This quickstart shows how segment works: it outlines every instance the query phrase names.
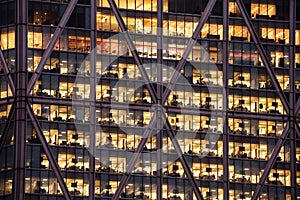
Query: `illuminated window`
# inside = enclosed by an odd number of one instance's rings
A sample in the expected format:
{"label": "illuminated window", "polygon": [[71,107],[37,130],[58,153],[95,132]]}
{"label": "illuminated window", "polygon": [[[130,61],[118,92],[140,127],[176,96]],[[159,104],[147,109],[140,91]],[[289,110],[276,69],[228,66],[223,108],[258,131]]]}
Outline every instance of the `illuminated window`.
{"label": "illuminated window", "polygon": [[1,39],[1,49],[4,50],[15,48],[15,32],[11,31],[7,32],[4,28],[2,31],[1,37],[0,35]]}
{"label": "illuminated window", "polygon": [[296,31],[295,34],[296,32],[295,38],[296,36],[295,40],[296,39],[295,43],[296,45],[300,45],[300,30],[296,30]]}
{"label": "illuminated window", "polygon": [[[137,10],[157,11],[157,1],[155,0],[130,0],[126,1],[120,0],[115,0],[116,4],[118,7],[119,8]],[[104,7],[110,7],[108,1],[106,0],[97,0],[97,6]],[[164,5],[164,10],[167,11],[168,4],[167,1]]]}
{"label": "illuminated window", "polygon": [[268,4],[251,4],[251,16],[256,17],[254,18],[258,18],[262,16],[266,16],[271,17],[276,15],[276,5]]}
{"label": "illuminated window", "polygon": [[289,30],[287,29],[282,29],[276,28],[278,29],[272,28],[266,28],[264,27],[260,30],[262,30],[262,38],[272,39],[278,43],[281,44],[288,44],[289,42]]}
{"label": "illuminated window", "polygon": [[250,39],[250,35],[246,26],[235,26],[229,25],[229,39],[233,40],[244,41],[249,41]]}

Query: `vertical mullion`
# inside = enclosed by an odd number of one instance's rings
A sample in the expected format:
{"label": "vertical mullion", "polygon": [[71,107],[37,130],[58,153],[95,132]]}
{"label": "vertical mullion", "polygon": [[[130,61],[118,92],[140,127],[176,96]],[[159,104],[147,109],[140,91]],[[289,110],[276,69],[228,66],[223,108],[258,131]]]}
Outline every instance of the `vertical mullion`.
{"label": "vertical mullion", "polygon": [[223,178],[224,182],[223,187],[223,199],[229,199],[229,158],[228,154],[229,150],[229,144],[228,146],[229,141],[228,128],[228,56],[228,50],[229,46],[228,37],[228,29],[229,19],[228,15],[229,11],[229,0],[224,0],[223,3],[223,58],[222,56],[223,68],[222,72],[223,74],[223,110],[225,111],[223,115],[223,121],[224,119],[223,126],[223,173],[224,171]]}
{"label": "vertical mullion", "polygon": [[[157,68],[156,66],[157,72],[157,104],[160,105],[162,104],[162,74],[163,52],[162,48],[163,20],[163,0],[157,0],[157,53]],[[156,196],[158,200],[163,198],[162,197],[162,186],[163,182],[162,163],[162,145],[163,139],[162,141],[163,134],[162,130],[160,130],[162,126],[162,115],[161,110],[158,110],[157,121],[157,134],[156,138],[157,150],[157,172],[156,176],[157,196]]]}
{"label": "vertical mullion", "polygon": [[95,107],[96,97],[96,63],[97,54],[96,47],[96,40],[97,36],[96,25],[96,17],[97,9],[96,0],[91,0],[91,21],[90,42],[90,47],[91,51],[90,56],[90,98],[90,106],[89,110],[90,118],[90,130],[89,134],[90,138],[89,149],[89,199],[91,200],[95,199],[95,145],[96,137],[95,139],[96,133],[96,115],[95,117],[96,111]]}
{"label": "vertical mullion", "polygon": [[[162,48],[163,20],[163,1],[161,0],[157,0],[157,53],[157,104],[161,106],[162,90],[162,64],[163,60]],[[162,139],[163,135],[162,130],[160,130],[162,126],[162,114],[164,113],[161,113],[160,107],[156,107],[158,108],[157,123],[156,122],[157,128],[157,134],[156,138],[157,150],[157,161],[156,165],[157,169],[156,178],[156,199],[162,199],[162,186],[163,182],[162,163]]]}
{"label": "vertical mullion", "polygon": [[294,0],[290,0],[289,3],[290,5],[289,10],[289,27],[290,31],[289,32],[289,42],[290,40],[289,49],[289,78],[290,78],[289,82],[290,88],[289,95],[290,113],[289,111],[290,129],[290,144],[291,148],[290,152],[291,174],[291,198],[296,200],[297,196],[297,183],[296,179],[297,175],[296,160],[296,133],[295,126],[297,113],[295,111],[295,28],[296,30],[295,16],[296,8],[295,10],[296,1]]}

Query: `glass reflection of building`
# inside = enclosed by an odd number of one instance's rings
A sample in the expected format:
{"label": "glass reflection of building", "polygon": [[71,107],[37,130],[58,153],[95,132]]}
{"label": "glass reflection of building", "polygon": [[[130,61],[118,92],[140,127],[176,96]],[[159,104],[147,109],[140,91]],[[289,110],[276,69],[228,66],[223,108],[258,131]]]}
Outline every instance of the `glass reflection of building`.
{"label": "glass reflection of building", "polygon": [[[29,97],[33,110],[62,174],[70,194],[76,199],[89,199],[90,189],[94,188],[94,199],[110,199],[114,194],[125,171],[128,160],[125,152],[134,152],[142,138],[142,134],[149,124],[152,114],[149,109],[153,102],[131,53],[120,55],[120,42],[115,36],[120,30],[118,22],[106,0],[96,0],[95,27],[91,27],[92,8],[90,0],[79,0],[68,22]],[[229,0],[228,43],[228,72],[224,76],[223,49],[224,34],[223,19],[223,1],[218,0],[197,39],[209,57],[204,60],[200,47],[194,47],[181,73],[185,77],[193,91],[186,90],[178,83],[166,102],[168,117],[174,131],[184,133],[179,142],[204,199],[224,199],[224,171],[228,171],[229,182],[228,191],[230,199],[250,199],[264,171],[271,154],[283,131],[289,117],[283,106],[235,1]],[[182,56],[188,40],[192,35],[204,10],[208,0],[163,0],[163,19],[157,19],[157,0],[115,0],[118,7],[143,63],[157,63],[157,35],[158,20],[162,20],[164,37],[168,38],[168,46],[163,51],[163,64],[170,66],[176,66]],[[291,43],[289,1],[267,0],[243,1],[261,42],[271,63],[279,84],[288,99],[291,89],[290,80],[292,72],[297,99],[300,91],[300,1],[296,0],[296,17],[295,44]],[[63,198],[63,194],[31,122],[28,118],[26,134],[25,191],[25,199],[56,199]],[[68,4],[66,0],[47,1],[29,0],[28,5],[28,78],[32,76]],[[300,139],[296,138],[295,147],[291,146],[293,140],[289,135],[279,153],[258,199],[285,199],[300,198]],[[163,130],[163,153],[166,158],[163,169],[162,199],[196,199],[180,161],[172,158],[177,155],[170,139]],[[121,195],[122,199],[156,199],[156,157],[139,159],[130,178]],[[15,20],[12,15],[15,11],[15,1],[0,0],[0,45],[9,68],[14,76],[15,64]],[[1,153],[0,170],[0,199],[13,199],[13,141],[6,141]],[[91,157],[88,149],[90,145],[91,113],[89,101],[91,97],[90,76],[94,69],[98,79],[95,88],[96,111],[95,160],[94,171],[91,172]],[[1,69],[1,85],[0,89],[1,101],[0,111],[1,119],[1,134],[4,129],[13,97],[5,75]],[[216,90],[225,88],[228,95],[228,108],[225,119],[223,113],[222,93],[207,91],[207,84]],[[228,124],[228,161],[223,161],[223,128],[220,124]],[[95,70],[86,56],[92,51],[92,33],[96,36],[95,43],[98,47]],[[142,153],[148,153],[157,150],[156,136],[152,136],[147,141]],[[295,48],[294,61],[296,66],[290,66],[291,47]],[[72,102],[74,100],[84,100],[89,103],[74,107]],[[208,132],[213,136],[221,136],[212,143],[206,136]],[[219,111],[215,120],[210,119],[210,110]],[[193,67],[201,63],[207,64],[200,71]],[[89,173],[95,173],[94,182],[90,182]],[[228,88],[224,83],[222,77],[227,77]],[[108,159],[104,162],[99,161],[108,154]],[[164,77],[163,82],[167,83],[171,77]],[[208,63],[215,63],[216,67],[212,69]],[[293,181],[293,172],[296,176],[296,186]],[[153,69],[147,69],[148,74],[153,74]],[[132,106],[128,109],[121,107],[128,104]],[[296,190],[297,196],[293,196],[292,190]],[[111,64],[104,66],[104,60]],[[296,173],[291,169],[296,165]],[[155,81],[155,77],[150,77],[151,81]],[[118,106],[110,106],[111,102]]]}

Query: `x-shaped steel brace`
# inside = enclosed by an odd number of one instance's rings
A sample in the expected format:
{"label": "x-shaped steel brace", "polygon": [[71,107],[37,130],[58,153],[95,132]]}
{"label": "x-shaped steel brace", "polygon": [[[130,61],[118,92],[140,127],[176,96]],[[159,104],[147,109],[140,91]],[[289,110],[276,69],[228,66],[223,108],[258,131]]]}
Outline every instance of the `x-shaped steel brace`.
{"label": "x-shaped steel brace", "polygon": [[[207,5],[202,16],[201,17],[191,39],[190,39],[181,59],[177,65],[170,81],[164,94],[161,103],[162,107],[166,102],[170,93],[174,88],[177,81],[180,75],[179,71],[183,68],[190,53],[202,28],[207,20],[217,0],[210,0]],[[114,0],[108,0],[110,6],[113,11],[118,22],[122,32],[125,34],[125,38],[130,50],[137,65],[146,84],[146,86],[154,103],[157,103],[157,95],[149,78],[142,64],[141,60],[133,43],[127,30],[127,28]],[[112,199],[115,200],[119,198],[132,173],[133,168],[135,165],[143,148],[155,125],[155,116],[158,114],[155,112],[150,121],[149,125],[145,131],[144,135],[128,165],[125,173],[121,180],[119,185]],[[197,199],[203,199],[200,191],[194,179],[191,171],[183,155],[177,140],[175,139],[175,135],[165,114],[165,113],[160,112],[162,118],[166,120],[165,124],[168,134],[172,140],[174,146],[181,162],[185,172],[191,184],[196,195]]]}

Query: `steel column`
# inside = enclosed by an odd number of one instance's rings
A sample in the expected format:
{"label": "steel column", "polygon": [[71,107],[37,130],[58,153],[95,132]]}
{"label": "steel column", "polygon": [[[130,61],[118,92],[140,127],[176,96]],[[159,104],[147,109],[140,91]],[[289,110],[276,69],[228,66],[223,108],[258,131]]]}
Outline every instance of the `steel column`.
{"label": "steel column", "polygon": [[27,123],[26,106],[27,96],[26,92],[27,84],[27,32],[28,18],[27,14],[28,10],[28,1],[21,0],[17,0],[15,2],[16,24],[15,47],[16,63],[15,61],[16,66],[15,95],[15,102],[16,104],[15,111],[14,150],[14,165],[13,178],[14,176],[13,185],[13,193],[14,199],[22,200],[25,199],[25,172],[26,150],[26,137]]}
{"label": "steel column", "polygon": [[204,199],[195,180],[191,171],[190,167],[185,159],[182,151],[178,142],[172,129],[172,127],[170,123],[166,117],[166,115],[163,115],[164,119],[164,121],[166,121],[165,125],[168,135],[170,138],[176,151],[176,152],[188,179],[194,191],[195,195],[198,200],[202,200]]}
{"label": "steel column", "polygon": [[258,50],[264,65],[265,65],[266,69],[275,88],[282,103],[284,108],[288,115],[289,111],[289,105],[287,100],[281,88],[277,79],[271,63],[257,34],[251,21],[248,16],[247,11],[242,0],[236,0],[236,2],[239,8],[243,18],[245,22],[253,40]]}
{"label": "steel column", "polygon": [[295,20],[296,16],[296,4],[295,0],[290,0],[289,3],[289,37],[290,44],[289,45],[289,79],[290,77],[289,84],[290,88],[289,95],[289,100],[290,110],[289,114],[290,130],[290,149],[291,177],[291,195],[292,199],[297,199],[297,183],[296,176],[297,178],[296,156],[296,132],[295,127],[296,123],[295,102],[296,97],[295,92],[295,38],[296,24]]}
{"label": "steel column", "polygon": [[70,2],[67,7],[65,12],[60,21],[53,35],[53,36],[49,42],[41,59],[36,70],[32,76],[32,77],[28,84],[27,93],[29,95],[34,86],[34,85],[40,76],[46,63],[52,52],[56,43],[59,39],[65,27],[65,26],[69,19],[76,5],[78,0],[70,0]]}
{"label": "steel column", "polygon": [[290,126],[289,122],[287,122],[282,134],[276,144],[273,150],[272,154],[267,163],[259,182],[256,187],[254,191],[254,193],[251,199],[253,200],[257,200],[262,189],[264,185],[266,180],[276,161],[281,148],[284,143],[285,142],[288,135],[289,134]]}
{"label": "steel column", "polygon": [[46,155],[53,172],[57,178],[58,182],[66,200],[70,200],[72,199],[62,175],[61,172],[60,168],[51,151],[49,144],[48,144],[44,135],[41,128],[37,118],[34,114],[34,113],[29,103],[28,102],[26,108],[29,118],[31,119],[33,126],[35,129],[37,133],[37,135],[40,141],[44,151]]}
{"label": "steel column", "polygon": [[228,15],[229,11],[229,0],[223,0],[223,46],[222,44],[223,50],[222,52],[223,54],[222,60],[223,64],[223,89],[224,87],[223,94],[223,109],[225,112],[223,116],[223,149],[223,199],[229,199],[229,161],[229,149],[228,118],[228,96],[229,92],[228,83],[228,68],[229,50],[228,31],[229,23],[229,19]]}
{"label": "steel column", "polygon": [[90,130],[90,140],[89,153],[90,151],[89,158],[89,198],[90,200],[94,200],[95,198],[95,153],[96,131],[96,109],[95,105],[96,99],[96,60],[97,56],[96,49],[96,40],[97,36],[96,25],[96,21],[97,7],[96,0],[91,0],[91,21],[90,42],[91,48],[90,59],[90,101],[91,99],[89,112]]}
{"label": "steel column", "polygon": [[148,138],[155,129],[152,127],[155,127],[156,123],[156,119],[157,113],[155,112],[151,119],[149,123],[149,125],[146,129],[142,138],[139,144],[131,158],[127,165],[126,170],[113,197],[112,196],[112,200],[117,200],[121,194],[127,183],[129,179],[133,169],[146,143]]}
{"label": "steel column", "polygon": [[[157,72],[157,103],[158,105],[162,105],[163,82],[162,78],[163,50],[163,5],[163,0],[157,0],[157,68],[156,66]],[[162,106],[157,106],[157,111],[155,112],[159,113],[156,120],[157,124],[157,134],[156,138],[157,152],[157,161],[156,182],[156,195],[157,193],[156,199],[161,200],[163,195],[162,194],[163,176],[162,167],[163,157],[162,153],[163,141],[163,134],[162,130],[161,130],[163,126],[162,115],[163,113]]]}
{"label": "steel column", "polygon": [[120,28],[123,33],[128,46],[137,65],[145,82],[147,88],[149,92],[153,102],[156,104],[157,102],[157,94],[156,94],[153,86],[145,69],[143,66],[141,59],[138,54],[134,44],[128,32],[127,28],[121,15],[114,0],[108,0],[108,2],[115,16]]}
{"label": "steel column", "polygon": [[177,81],[180,76],[180,71],[184,66],[190,53],[191,52],[194,45],[197,41],[197,39],[199,35],[211,12],[216,2],[216,0],[209,0],[209,1],[205,9],[203,14],[199,20],[199,21],[195,30],[186,47],[181,59],[180,60],[176,66],[175,70],[165,90],[163,96],[162,101],[163,105],[167,100],[171,91],[173,90]]}
{"label": "steel column", "polygon": [[6,77],[11,90],[12,94],[15,95],[15,87],[10,71],[8,68],[7,64],[4,57],[3,52],[1,49],[1,46],[0,48],[0,61],[2,64],[2,68]]}

